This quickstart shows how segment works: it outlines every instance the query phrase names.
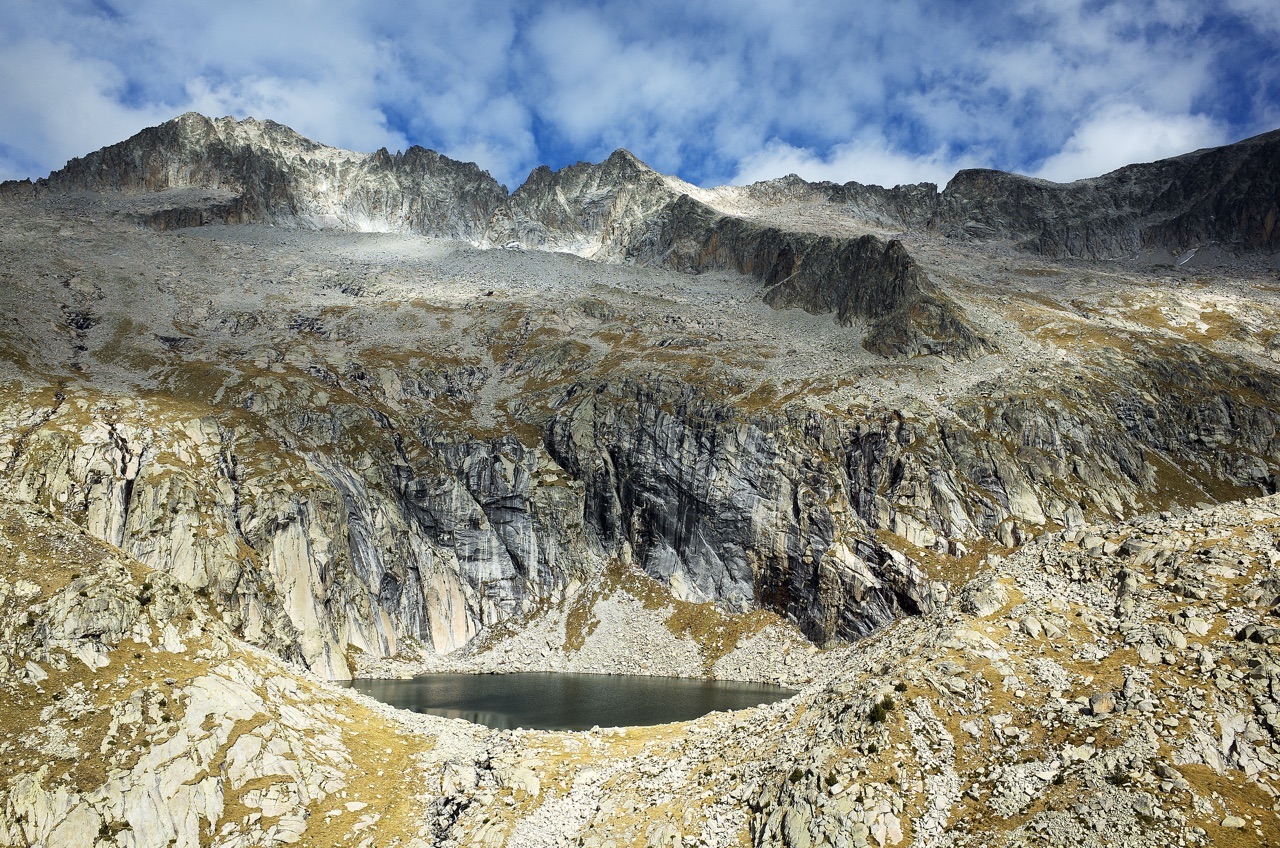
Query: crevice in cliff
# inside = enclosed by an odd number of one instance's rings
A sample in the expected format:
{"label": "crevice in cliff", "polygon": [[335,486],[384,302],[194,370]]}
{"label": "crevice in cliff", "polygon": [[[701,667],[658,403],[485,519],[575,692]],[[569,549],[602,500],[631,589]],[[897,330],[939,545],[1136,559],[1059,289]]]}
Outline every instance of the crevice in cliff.
{"label": "crevice in cliff", "polygon": [[11,477],[16,465],[23,456],[30,440],[33,435],[38,432],[54,418],[61,409],[66,399],[64,391],[65,385],[60,383],[60,387],[54,394],[54,404],[45,411],[38,413],[34,422],[20,431],[15,441],[9,458],[5,467],[5,477]]}

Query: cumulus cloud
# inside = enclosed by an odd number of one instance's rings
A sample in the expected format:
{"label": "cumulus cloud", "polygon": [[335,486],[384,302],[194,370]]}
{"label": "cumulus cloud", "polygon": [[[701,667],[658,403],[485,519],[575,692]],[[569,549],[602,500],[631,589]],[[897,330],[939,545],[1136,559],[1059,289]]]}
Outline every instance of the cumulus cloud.
{"label": "cumulus cloud", "polygon": [[6,175],[39,176],[63,161],[188,110],[276,119],[321,142],[360,150],[421,144],[479,164],[513,187],[536,165],[599,159],[624,146],[654,166],[700,184],[771,177],[794,171],[811,177],[868,182],[942,181],[959,166],[983,165],[1065,178],[1183,149],[1260,132],[1280,115],[1280,15],[1265,0],[1098,2],[1090,0],[1012,0],[1005,4],[957,4],[936,0],[883,0],[854,4],[793,0],[764,4],[748,0],[569,0],[532,6],[508,0],[398,5],[348,3],[343,0],[231,0],[202,6],[154,0],[7,0],[0,35],[0,168]]}
{"label": "cumulus cloud", "polygon": [[1224,129],[1205,116],[1157,114],[1132,105],[1116,104],[1102,109],[1087,119],[1071,136],[1060,151],[1046,159],[1033,175],[1059,183],[1103,174],[1127,164],[1153,161],[1225,142],[1227,138]]}
{"label": "cumulus cloud", "polygon": [[71,46],[35,38],[0,51],[0,114],[4,114],[4,129],[0,131],[0,179],[22,178],[42,174],[75,156],[126,137],[139,128],[167,117],[162,110],[149,105],[130,107],[120,102],[126,79],[111,63],[77,56]]}
{"label": "cumulus cloud", "polygon": [[740,169],[731,182],[735,184],[746,184],[793,173],[809,181],[828,181],[842,184],[851,181],[888,187],[925,182],[944,185],[959,169],[984,166],[984,162],[972,155],[956,157],[941,149],[924,155],[912,155],[891,149],[882,138],[838,145],[825,156],[809,149],[797,148],[774,138],[759,152],[745,158]]}

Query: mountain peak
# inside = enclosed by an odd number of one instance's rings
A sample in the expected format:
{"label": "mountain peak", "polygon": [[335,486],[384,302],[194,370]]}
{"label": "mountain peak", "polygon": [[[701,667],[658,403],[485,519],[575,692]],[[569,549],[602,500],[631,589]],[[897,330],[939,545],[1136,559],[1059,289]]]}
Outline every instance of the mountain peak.
{"label": "mountain peak", "polygon": [[654,170],[628,150],[624,148],[617,148],[608,158],[605,162],[615,164],[625,164],[646,171],[654,172]]}

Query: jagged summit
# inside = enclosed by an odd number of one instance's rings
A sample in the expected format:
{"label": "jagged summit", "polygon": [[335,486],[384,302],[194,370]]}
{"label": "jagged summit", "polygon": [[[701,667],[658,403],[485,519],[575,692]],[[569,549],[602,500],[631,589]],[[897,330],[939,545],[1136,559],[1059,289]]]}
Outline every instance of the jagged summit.
{"label": "jagged summit", "polygon": [[259,221],[308,227],[441,235],[482,243],[564,251],[606,261],[652,261],[664,247],[660,236],[662,211],[686,194],[722,213],[747,217],[799,203],[827,202],[836,213],[872,229],[936,233],[961,240],[1005,239],[1032,253],[1087,258],[1125,258],[1145,250],[1179,252],[1213,242],[1235,251],[1280,249],[1280,182],[1273,164],[1280,156],[1280,130],[1150,163],[1129,165],[1100,176],[1063,184],[990,169],[962,169],[942,190],[930,183],[884,187],[856,183],[808,182],[793,174],[747,186],[703,190],[655,171],[623,147],[599,163],[578,163],[555,171],[540,165],[512,195],[475,164],[458,162],[422,147],[365,154],[326,147],[272,120],[213,118],[190,112],[70,163],[43,180],[5,183],[3,194],[76,190],[150,192],[193,186],[230,190],[237,199],[201,217],[232,222]]}
{"label": "jagged summit", "polygon": [[[127,140],[74,160],[28,188],[36,192],[100,191],[161,192],[176,188],[197,187],[225,190],[233,197],[201,217],[233,223],[260,222],[323,229],[393,232],[476,239],[494,208],[506,197],[506,190],[474,163],[462,163],[420,147],[392,155],[384,150],[368,155],[324,146],[270,120],[222,118],[214,119],[189,112],[163,124],[144,130]],[[159,224],[167,224],[174,216],[159,216]],[[8,193],[16,193],[21,185],[9,184]]]}

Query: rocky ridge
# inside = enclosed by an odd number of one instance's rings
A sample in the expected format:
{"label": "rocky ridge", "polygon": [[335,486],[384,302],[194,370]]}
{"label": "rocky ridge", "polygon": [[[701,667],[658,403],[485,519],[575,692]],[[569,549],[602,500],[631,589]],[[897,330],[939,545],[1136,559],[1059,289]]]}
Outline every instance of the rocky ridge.
{"label": "rocky ridge", "polygon": [[1213,245],[1234,252],[1276,252],[1280,194],[1273,165],[1280,147],[1280,132],[1274,131],[1221,147],[1200,150],[1157,162],[1128,165],[1107,174],[1064,184],[988,169],[961,169],[942,190],[930,183],[887,188],[858,184],[810,183],[793,176],[745,187],[714,190],[717,200],[742,209],[817,206],[835,207],[843,219],[856,221],[865,230],[885,232],[929,232],[960,241],[1009,241],[1024,251],[1058,258],[1130,259],[1154,252],[1174,257]]}
{"label": "rocky ridge", "polygon": [[138,216],[142,223],[164,229],[221,221],[227,223],[265,223],[368,232],[389,232],[443,236],[471,240],[479,237],[492,210],[506,197],[506,190],[473,163],[460,163],[418,146],[394,155],[383,149],[367,155],[322,146],[273,121],[216,119],[191,113],[143,131],[127,140],[72,161],[35,185],[9,182],[2,190],[11,195],[88,191],[158,194],[192,188],[212,189],[226,193],[207,205],[180,204]]}

